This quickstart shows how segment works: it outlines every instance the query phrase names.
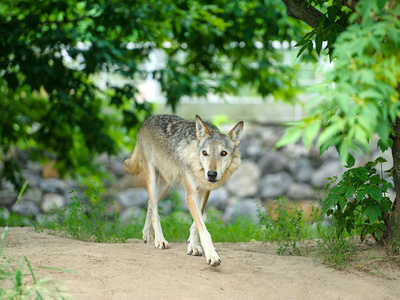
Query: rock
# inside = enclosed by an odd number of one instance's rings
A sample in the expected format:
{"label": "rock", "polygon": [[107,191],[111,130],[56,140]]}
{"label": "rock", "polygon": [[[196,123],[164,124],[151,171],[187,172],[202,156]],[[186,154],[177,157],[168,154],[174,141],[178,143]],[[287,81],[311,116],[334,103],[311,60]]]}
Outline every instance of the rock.
{"label": "rock", "polygon": [[58,208],[61,209],[65,208],[65,200],[63,196],[59,194],[49,193],[45,193],[47,194],[44,194],[42,203],[41,204],[41,210],[45,213],[50,213],[54,208]]}
{"label": "rock", "polygon": [[39,214],[40,212],[38,207],[35,203],[21,200],[21,201],[13,205],[11,209],[14,212],[20,215],[26,216],[35,215]]}
{"label": "rock", "polygon": [[240,167],[236,171],[227,182],[225,187],[227,188],[229,192],[242,198],[254,196],[257,192],[259,179],[260,175],[260,170],[257,165],[253,162],[249,161],[244,161]]}
{"label": "rock", "polygon": [[26,169],[25,169],[21,171],[26,181],[28,181],[30,187],[39,187],[40,181],[41,179],[40,174],[41,173],[34,170]]}
{"label": "rock", "polygon": [[108,164],[108,168],[117,178],[121,178],[122,177],[125,175],[124,165],[123,164],[123,160],[119,161],[115,158],[110,158],[110,160]]}
{"label": "rock", "polygon": [[307,157],[309,153],[310,149],[309,151],[305,146],[300,143],[295,143],[297,144],[290,144],[286,146],[283,147],[280,152],[281,152],[283,156],[287,158],[289,160],[297,159],[301,157]]}
{"label": "rock", "polygon": [[0,219],[4,220],[5,221],[9,219],[10,217],[10,211],[6,208],[0,208]]}
{"label": "rock", "polygon": [[47,179],[50,178],[54,178],[58,179],[60,177],[59,174],[58,170],[56,170],[54,166],[56,164],[53,162],[48,162],[50,163],[46,163],[43,167],[42,173],[42,177]]}
{"label": "rock", "polygon": [[313,199],[316,195],[315,189],[311,187],[311,186],[307,184],[297,183],[293,183],[289,188],[286,195],[290,199],[296,199],[294,200],[303,199]]}
{"label": "rock", "polygon": [[219,210],[224,210],[228,202],[229,194],[226,188],[225,187],[221,187],[217,189],[212,191],[211,192],[208,200],[207,207],[212,206]]}
{"label": "rock", "polygon": [[18,195],[18,194],[16,191],[12,190],[0,190],[0,206],[4,206],[8,207],[12,205],[16,202]]}
{"label": "rock", "polygon": [[42,192],[40,189],[36,188],[28,188],[22,196],[21,199],[27,201],[33,202],[39,206],[42,200]]}
{"label": "rock", "polygon": [[247,145],[245,150],[246,156],[256,159],[262,155],[263,153],[262,154],[263,149],[262,148],[261,141],[258,139],[254,140],[253,140],[249,143]]}
{"label": "rock", "polygon": [[176,204],[171,198],[165,198],[159,203],[158,208],[159,214],[164,215],[162,216],[169,215],[174,211],[177,209]]}
{"label": "rock", "polygon": [[116,197],[118,202],[125,208],[132,207],[142,208],[146,208],[146,207],[148,200],[148,196],[147,189],[143,188],[129,188],[127,189],[122,191],[118,193],[117,193]]}
{"label": "rock", "polygon": [[325,152],[320,155],[320,159],[322,159],[324,161],[329,161],[333,160],[340,161],[340,158],[338,153],[335,147],[329,147]]}
{"label": "rock", "polygon": [[254,221],[258,221],[258,210],[263,208],[260,200],[250,199],[245,199],[241,201],[236,203],[229,204],[226,209],[224,215],[224,220],[232,224],[239,218],[249,218]]}
{"label": "rock", "polygon": [[57,179],[52,179],[54,178],[50,179],[43,179],[40,183],[40,188],[42,189],[43,193],[47,193],[58,194],[63,195],[64,194],[66,190],[66,186],[64,181]]}
{"label": "rock", "polygon": [[267,148],[271,148],[274,147],[274,146],[279,139],[281,135],[282,134],[275,129],[277,128],[267,127],[261,127],[261,129],[259,133],[262,141],[263,147]]}
{"label": "rock", "polygon": [[336,176],[340,177],[343,174],[344,170],[345,170],[340,161],[332,160],[334,161],[328,161],[322,164],[320,168],[319,168],[313,173],[311,182],[312,186],[322,188],[330,181],[325,178]]}
{"label": "rock", "polygon": [[268,152],[264,152],[263,156],[261,157],[259,162],[259,166],[263,174],[275,173],[283,171],[288,169],[288,160],[281,153],[274,151],[266,151]]}
{"label": "rock", "polygon": [[295,182],[308,183],[311,181],[312,175],[314,170],[313,169],[311,164],[309,160],[305,158],[298,158],[300,159],[296,159],[289,164],[289,168]]}
{"label": "rock", "polygon": [[266,175],[261,181],[260,188],[260,194],[263,199],[268,198],[275,198],[285,195],[288,189],[293,182],[292,177],[286,172],[278,172],[280,173]]}
{"label": "rock", "polygon": [[120,213],[120,220],[125,221],[132,221],[136,223],[144,223],[145,219],[145,213],[141,210],[136,207],[131,207],[127,208]]}

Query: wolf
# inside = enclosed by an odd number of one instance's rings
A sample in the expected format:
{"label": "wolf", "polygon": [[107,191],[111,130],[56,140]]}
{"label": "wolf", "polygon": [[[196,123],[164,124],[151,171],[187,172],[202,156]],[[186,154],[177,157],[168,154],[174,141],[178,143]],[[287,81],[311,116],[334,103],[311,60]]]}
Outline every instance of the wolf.
{"label": "wolf", "polygon": [[221,261],[213,245],[211,236],[206,227],[202,217],[211,190],[218,188],[225,182],[239,166],[241,161],[241,155],[238,148],[244,125],[243,121],[237,123],[227,135],[221,133],[215,125],[205,122],[196,114],[194,122],[186,120],[178,116],[162,114],[149,117],[143,124],[138,134],[136,146],[128,159],[124,161],[124,168],[126,173],[137,174],[143,170],[145,173],[149,198],[146,219],[143,230],[143,239],[145,243],[153,240],[153,229],[155,247],[159,249],[169,248],[169,244],[164,237],[158,212],[158,204],[165,196],[172,182],[182,183],[186,191],[186,201],[194,221],[190,229],[187,250],[187,254],[197,256],[204,255],[208,264],[212,266],[219,266]]}

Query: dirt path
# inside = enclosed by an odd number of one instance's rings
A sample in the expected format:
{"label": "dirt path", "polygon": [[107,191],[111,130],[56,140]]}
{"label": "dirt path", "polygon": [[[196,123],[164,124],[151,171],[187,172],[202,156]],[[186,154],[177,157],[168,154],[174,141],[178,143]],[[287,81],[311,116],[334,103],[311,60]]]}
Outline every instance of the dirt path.
{"label": "dirt path", "polygon": [[[221,267],[213,268],[208,266],[204,258],[188,256],[185,252],[186,245],[181,243],[171,243],[171,250],[157,250],[152,246],[137,240],[130,240],[125,244],[96,244],[34,232],[33,228],[10,228],[6,238],[6,248],[4,256],[13,257],[17,262],[20,255],[27,255],[37,277],[51,278],[57,281],[57,285],[65,287],[74,299],[253,299],[381,299],[400,299],[400,270],[391,268],[378,270],[392,279],[362,271],[338,271],[315,263],[311,257],[283,256],[276,255],[276,246],[265,247],[262,243],[215,243],[222,261]],[[46,267],[51,267],[75,271],[75,273],[57,271]]]}

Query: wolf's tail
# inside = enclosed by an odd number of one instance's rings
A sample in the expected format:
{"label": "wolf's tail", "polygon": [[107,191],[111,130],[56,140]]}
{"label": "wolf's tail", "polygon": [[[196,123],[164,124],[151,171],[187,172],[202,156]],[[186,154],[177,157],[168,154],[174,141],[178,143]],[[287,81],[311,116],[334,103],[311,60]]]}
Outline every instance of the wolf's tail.
{"label": "wolf's tail", "polygon": [[132,153],[129,158],[124,161],[124,169],[126,173],[136,174],[140,172],[142,169],[140,162],[140,152],[138,148],[139,147],[135,147]]}

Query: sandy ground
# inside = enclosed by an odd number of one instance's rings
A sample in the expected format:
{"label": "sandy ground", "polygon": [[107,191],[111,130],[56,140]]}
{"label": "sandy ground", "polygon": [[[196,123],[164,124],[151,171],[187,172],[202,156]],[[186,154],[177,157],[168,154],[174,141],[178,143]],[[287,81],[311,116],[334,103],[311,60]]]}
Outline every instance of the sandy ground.
{"label": "sandy ground", "polygon": [[[377,269],[360,265],[345,271],[338,271],[318,263],[311,257],[287,256],[278,256],[274,245],[266,246],[260,242],[248,243],[215,243],[222,261],[219,267],[209,267],[203,257],[195,257],[185,254],[186,245],[182,243],[171,243],[171,248],[167,250],[157,250],[153,246],[138,240],[130,240],[124,244],[99,244],[86,242],[35,232],[33,228],[10,228],[6,238],[6,246],[4,256],[18,261],[20,255],[27,255],[37,277],[53,279],[58,285],[65,288],[73,299],[253,299],[396,299],[400,299],[400,268],[379,259]],[[74,271],[73,273],[57,270],[59,269]],[[372,253],[368,255],[383,255]]]}

